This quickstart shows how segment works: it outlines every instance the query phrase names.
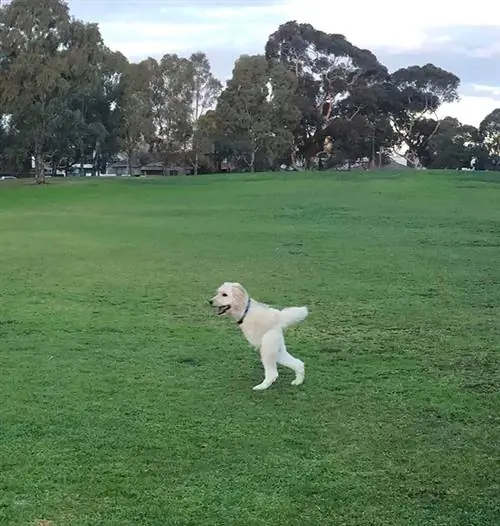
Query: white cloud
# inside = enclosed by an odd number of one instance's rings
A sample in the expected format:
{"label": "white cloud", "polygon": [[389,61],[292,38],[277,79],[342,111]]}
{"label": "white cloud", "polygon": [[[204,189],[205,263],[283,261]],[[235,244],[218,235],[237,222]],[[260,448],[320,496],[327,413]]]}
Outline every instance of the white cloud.
{"label": "white cloud", "polygon": [[215,48],[244,48],[256,43],[262,49],[268,36],[277,26],[274,22],[263,22],[258,16],[259,8],[249,8],[241,8],[241,11],[247,11],[253,15],[246,18],[240,11],[236,14],[234,9],[224,8],[213,10],[210,15],[204,16],[197,9],[196,14],[196,20],[173,22],[162,22],[157,20],[153,22],[123,21],[104,21],[99,24],[102,35],[106,43],[111,49],[120,51],[127,56],[154,55],[161,55],[174,52],[181,53],[185,50]]}
{"label": "white cloud", "polygon": [[224,25],[219,23],[209,23],[202,26],[196,23],[186,23],[182,24],[172,23],[125,21],[112,22],[103,22],[99,24],[102,36],[109,47],[114,50],[118,50],[127,56],[146,56],[162,55],[166,53],[180,53],[192,47],[193,41],[198,41],[200,31],[211,35],[210,41],[215,46],[227,44],[223,33]]}
{"label": "white cloud", "polygon": [[[500,26],[500,18],[490,16],[495,10],[494,0],[475,0],[473,17],[468,4],[460,4],[451,0],[420,0],[418,9],[411,9],[411,15],[399,0],[362,0],[330,4],[317,0],[286,0],[281,2],[277,0],[275,4],[232,7],[226,1],[218,6],[215,1],[208,9],[199,4],[195,7],[182,7],[176,3],[160,8],[156,20],[150,23],[128,22],[104,22],[100,24],[104,36],[111,46],[126,52],[133,50],[135,55],[156,40],[153,53],[162,46],[164,52],[186,48],[191,49],[194,41],[199,42],[201,47],[208,48],[224,45],[230,47],[252,42],[261,44],[262,49],[270,33],[281,23],[291,20],[308,23],[326,32],[343,34],[357,46],[386,51],[409,51],[442,44],[451,40],[445,29],[460,26]],[[499,43],[475,51],[481,54],[499,52]],[[169,14],[168,21],[161,23],[158,19]],[[441,35],[435,35],[436,28],[441,30]],[[121,11],[122,18],[127,11]]]}
{"label": "white cloud", "polygon": [[470,87],[473,94],[462,96],[459,102],[448,104],[444,104],[440,109],[438,113],[439,117],[444,117],[448,115],[455,117],[464,123],[479,126],[480,122],[490,113],[494,110],[500,107],[500,86],[492,86],[481,84],[475,84]]}
{"label": "white cloud", "polygon": [[245,22],[257,18],[261,22],[267,16],[283,16],[283,4],[277,2],[277,4],[245,6],[237,7],[229,7],[229,4],[224,4],[217,6],[213,4],[208,7],[203,7],[200,5],[194,7],[180,8],[174,9],[171,7],[164,7],[159,10],[163,14],[175,14],[176,18],[183,16],[190,18],[196,19],[200,22],[207,20],[228,21],[233,23],[237,20]]}
{"label": "white cloud", "polygon": [[483,93],[487,93],[494,96],[499,98],[500,100],[500,86],[492,86],[480,84],[474,84],[472,87],[473,90],[477,92]]}
{"label": "white cloud", "polygon": [[459,102],[442,105],[438,112],[438,117],[443,118],[446,116],[451,116],[457,118],[460,122],[478,127],[481,121],[490,113],[495,109],[500,107],[500,96],[496,98],[491,96],[462,96]]}
{"label": "white cloud", "polygon": [[[500,26],[500,19],[491,16],[496,10],[496,0],[475,0],[472,16],[471,5],[466,3],[460,4],[451,0],[419,0],[417,8],[409,10],[398,0],[380,0],[376,2],[369,0],[345,3],[335,3],[335,8],[318,9],[320,1],[304,2],[297,0],[289,0],[286,4],[287,19],[297,18],[309,22],[317,28],[327,32],[335,32],[342,33],[357,46],[370,48],[374,47],[400,51],[421,49],[431,43],[428,32],[440,28],[446,33],[446,29],[458,26]],[[438,37],[436,43],[442,40]]]}
{"label": "white cloud", "polygon": [[500,41],[496,41],[489,44],[485,46],[478,47],[470,51],[466,51],[466,53],[474,57],[479,58],[488,58],[500,55]]}

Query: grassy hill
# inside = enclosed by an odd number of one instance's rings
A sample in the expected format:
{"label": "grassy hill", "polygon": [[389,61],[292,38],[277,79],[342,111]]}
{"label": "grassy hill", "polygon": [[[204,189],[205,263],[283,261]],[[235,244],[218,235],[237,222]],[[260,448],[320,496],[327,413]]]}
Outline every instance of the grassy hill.
{"label": "grassy hill", "polygon": [[[30,525],[45,518],[55,526],[196,525],[265,526],[491,526],[500,524],[500,323],[500,178],[484,173],[270,174],[174,178],[64,181],[41,187],[12,184],[0,186],[0,443],[0,524],[7,526]],[[257,353],[248,347],[235,322],[214,316],[206,301],[224,280],[242,281],[254,298],[278,306],[309,305],[310,318],[286,334],[290,351],[306,362],[306,382],[299,388],[289,385],[294,373],[284,369],[271,389],[258,394],[250,389],[263,378]]]}

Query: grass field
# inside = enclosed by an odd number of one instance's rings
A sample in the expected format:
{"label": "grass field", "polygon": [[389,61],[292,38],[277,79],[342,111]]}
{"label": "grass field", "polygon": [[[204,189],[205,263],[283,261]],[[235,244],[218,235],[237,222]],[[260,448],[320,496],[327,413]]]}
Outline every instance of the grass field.
{"label": "grass field", "polygon": [[[428,172],[397,174],[261,174],[253,176],[66,181],[45,186],[0,186],[0,525],[35,525],[44,519],[54,526],[218,526],[499,526],[500,518],[500,175]],[[223,280],[240,280],[258,300],[281,306],[308,304],[310,318],[287,333],[288,349],[306,362],[307,380],[300,388],[289,385],[294,373],[283,369],[277,382],[266,392],[251,391],[263,376],[257,353],[249,348],[235,323],[215,316],[206,301]]]}

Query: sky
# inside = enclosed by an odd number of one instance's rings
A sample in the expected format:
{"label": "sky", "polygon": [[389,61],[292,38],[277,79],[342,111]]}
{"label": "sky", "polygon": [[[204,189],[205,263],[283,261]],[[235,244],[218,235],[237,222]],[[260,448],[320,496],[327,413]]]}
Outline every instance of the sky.
{"label": "sky", "polygon": [[186,57],[195,51],[205,51],[210,61],[214,74],[223,81],[230,78],[234,62],[243,53],[254,54],[263,53],[268,36],[281,24],[291,20],[312,24],[316,28],[329,33],[341,33],[356,46],[370,49],[390,71],[406,66],[430,62],[459,76],[461,80],[460,102],[445,105],[440,109],[439,118],[448,115],[458,118],[461,122],[477,126],[485,116],[500,105],[500,2],[493,0],[477,0],[460,3],[449,0],[421,0],[407,4],[393,0],[359,0],[341,3],[327,0],[196,0],[183,3],[177,0],[68,0],[71,14],[82,20],[99,23],[101,33],[107,46],[114,50],[119,50],[131,60],[138,61],[149,56],[159,58],[166,53],[175,53]]}

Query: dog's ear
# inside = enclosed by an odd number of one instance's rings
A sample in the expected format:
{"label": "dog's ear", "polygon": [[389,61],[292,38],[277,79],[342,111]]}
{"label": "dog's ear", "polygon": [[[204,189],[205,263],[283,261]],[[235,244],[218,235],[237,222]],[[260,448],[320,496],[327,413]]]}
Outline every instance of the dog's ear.
{"label": "dog's ear", "polygon": [[246,290],[244,286],[237,282],[233,282],[235,283],[232,283],[233,293],[235,293],[241,295],[245,297],[248,296],[247,290]]}
{"label": "dog's ear", "polygon": [[235,307],[240,308],[245,304],[247,296],[248,296],[247,292],[243,286],[239,283],[238,282],[234,282],[230,285],[232,285],[232,290],[234,299]]}

